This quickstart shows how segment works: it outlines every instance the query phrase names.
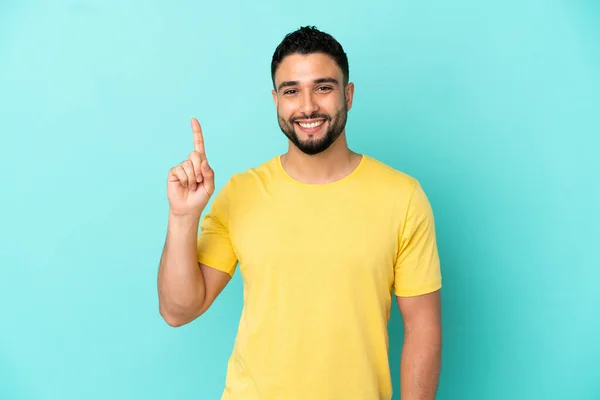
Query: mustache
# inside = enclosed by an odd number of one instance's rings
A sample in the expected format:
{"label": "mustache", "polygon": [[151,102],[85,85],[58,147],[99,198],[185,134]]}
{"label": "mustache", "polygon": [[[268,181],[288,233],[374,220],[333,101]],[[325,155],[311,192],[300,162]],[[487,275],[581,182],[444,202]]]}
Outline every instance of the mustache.
{"label": "mustache", "polygon": [[324,119],[328,121],[331,119],[329,115],[320,113],[313,113],[309,116],[300,116],[291,118],[290,121],[292,123],[299,121],[313,119]]}

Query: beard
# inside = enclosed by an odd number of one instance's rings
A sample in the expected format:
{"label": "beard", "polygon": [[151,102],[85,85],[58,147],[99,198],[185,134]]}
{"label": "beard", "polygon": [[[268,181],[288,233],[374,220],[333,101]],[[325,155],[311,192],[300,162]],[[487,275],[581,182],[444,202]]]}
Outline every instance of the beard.
{"label": "beard", "polygon": [[[309,116],[303,117],[293,117],[288,120],[283,119],[278,113],[278,120],[280,128],[286,136],[299,150],[308,155],[316,155],[328,149],[338,138],[345,129],[347,118],[347,107],[345,101],[342,107],[333,118],[330,115],[321,113],[313,113]],[[295,130],[296,122],[304,119],[324,119],[328,126],[326,133],[319,139],[310,139],[301,141]]]}

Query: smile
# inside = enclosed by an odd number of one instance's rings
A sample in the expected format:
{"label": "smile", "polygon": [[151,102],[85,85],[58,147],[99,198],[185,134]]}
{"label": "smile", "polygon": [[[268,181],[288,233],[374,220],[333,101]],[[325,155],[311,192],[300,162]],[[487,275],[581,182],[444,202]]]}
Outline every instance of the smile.
{"label": "smile", "polygon": [[318,121],[312,122],[305,123],[307,122],[297,122],[302,128],[309,129],[313,129],[318,127],[324,123],[325,121],[326,120],[322,120]]}

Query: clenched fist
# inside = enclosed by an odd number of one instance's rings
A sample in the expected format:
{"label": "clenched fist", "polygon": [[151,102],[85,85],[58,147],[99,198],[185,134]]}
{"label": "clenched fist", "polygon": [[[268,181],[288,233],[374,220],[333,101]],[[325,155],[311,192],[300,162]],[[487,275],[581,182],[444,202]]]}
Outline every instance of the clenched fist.
{"label": "clenched fist", "polygon": [[215,189],[214,180],[214,172],[210,167],[207,160],[205,152],[204,141],[201,128],[198,120],[194,118],[191,120],[194,142],[194,149],[185,161],[170,170],[168,176],[167,196],[170,204],[172,214],[178,216],[193,216],[199,218]]}

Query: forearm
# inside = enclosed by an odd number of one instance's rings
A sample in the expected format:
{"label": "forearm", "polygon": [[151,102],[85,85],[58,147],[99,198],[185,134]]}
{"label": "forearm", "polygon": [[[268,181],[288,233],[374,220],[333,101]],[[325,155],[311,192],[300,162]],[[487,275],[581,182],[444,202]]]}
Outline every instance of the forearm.
{"label": "forearm", "polygon": [[158,278],[158,288],[160,308],[160,313],[170,325],[180,325],[192,319],[201,308],[205,295],[205,286],[201,270],[198,266],[196,242],[198,232],[199,218],[191,217],[176,217],[169,213],[167,235],[160,262]]}
{"label": "forearm", "polygon": [[401,400],[434,400],[436,396],[440,372],[441,362],[441,334],[440,329],[425,327],[421,329],[414,329],[406,331],[403,345],[401,363]]}

